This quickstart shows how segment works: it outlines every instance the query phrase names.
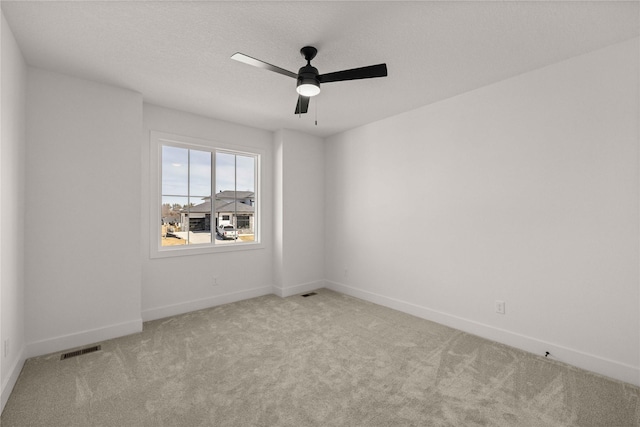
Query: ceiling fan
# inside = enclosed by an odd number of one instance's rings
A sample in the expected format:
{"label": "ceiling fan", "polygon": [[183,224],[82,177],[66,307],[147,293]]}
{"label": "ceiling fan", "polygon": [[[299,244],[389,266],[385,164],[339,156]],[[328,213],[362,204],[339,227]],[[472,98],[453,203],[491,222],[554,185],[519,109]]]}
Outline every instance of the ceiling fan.
{"label": "ceiling fan", "polygon": [[296,90],[299,95],[295,110],[295,114],[303,114],[308,112],[309,98],[320,93],[320,84],[325,83],[341,81],[382,77],[387,76],[387,68],[385,63],[381,64],[323,74],[319,74],[318,70],[309,63],[317,55],[317,48],[310,46],[305,46],[299,51],[308,63],[300,68],[297,74],[238,52],[232,55],[231,58],[249,65],[268,70],[287,76],[291,77],[297,80],[297,85]]}

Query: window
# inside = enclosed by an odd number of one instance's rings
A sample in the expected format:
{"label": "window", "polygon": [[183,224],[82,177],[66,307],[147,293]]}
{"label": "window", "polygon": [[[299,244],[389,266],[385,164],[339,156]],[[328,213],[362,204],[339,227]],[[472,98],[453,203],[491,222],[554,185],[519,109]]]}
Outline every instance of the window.
{"label": "window", "polygon": [[160,219],[159,223],[152,220],[152,256],[167,256],[207,252],[219,250],[251,249],[259,243],[259,176],[260,152],[234,150],[223,146],[218,147],[210,142],[152,132],[152,149],[157,155],[151,157],[159,160],[150,166],[157,171],[158,182],[152,183],[156,188],[152,209]]}
{"label": "window", "polygon": [[238,215],[237,220],[237,228],[240,229],[250,229],[251,227],[250,215]]}

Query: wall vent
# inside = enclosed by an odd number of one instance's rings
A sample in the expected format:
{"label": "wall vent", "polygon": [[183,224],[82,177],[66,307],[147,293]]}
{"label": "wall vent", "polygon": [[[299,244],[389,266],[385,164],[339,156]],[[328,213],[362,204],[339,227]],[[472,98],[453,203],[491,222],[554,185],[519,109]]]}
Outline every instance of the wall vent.
{"label": "wall vent", "polygon": [[97,346],[90,347],[79,350],[74,351],[62,354],[60,360],[64,360],[70,358],[98,351],[102,350],[101,349],[101,345],[97,345]]}
{"label": "wall vent", "polygon": [[315,292],[311,292],[306,294],[300,295],[303,297],[307,297],[317,295],[317,293]]}

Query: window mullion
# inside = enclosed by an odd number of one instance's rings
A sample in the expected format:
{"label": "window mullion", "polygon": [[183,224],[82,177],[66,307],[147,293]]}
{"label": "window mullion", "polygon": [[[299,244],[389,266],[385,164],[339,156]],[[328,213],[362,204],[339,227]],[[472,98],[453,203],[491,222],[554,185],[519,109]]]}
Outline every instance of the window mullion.
{"label": "window mullion", "polygon": [[216,155],[217,151],[214,149],[211,153],[211,189],[210,193],[211,201],[211,217],[213,223],[211,229],[211,239],[210,244],[215,244],[216,235],[217,233],[218,219],[216,209],[216,186],[215,188],[216,180]]}
{"label": "window mullion", "polygon": [[190,193],[191,189],[191,185],[190,181],[191,177],[191,150],[187,150],[187,209],[188,217],[186,234],[187,238],[187,246],[190,242],[191,206],[191,197]]}
{"label": "window mullion", "polygon": [[[234,155],[234,210],[235,224],[234,224],[236,231],[237,234],[238,232],[238,222],[237,201],[237,155]],[[237,238],[235,242],[237,243]]]}

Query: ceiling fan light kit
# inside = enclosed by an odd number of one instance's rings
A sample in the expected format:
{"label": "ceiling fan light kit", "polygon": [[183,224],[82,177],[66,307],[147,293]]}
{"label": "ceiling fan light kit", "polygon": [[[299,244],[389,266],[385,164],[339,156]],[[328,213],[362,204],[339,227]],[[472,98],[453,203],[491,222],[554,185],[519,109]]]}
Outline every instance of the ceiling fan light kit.
{"label": "ceiling fan light kit", "polygon": [[297,93],[302,96],[311,97],[318,95],[320,92],[320,88],[318,83],[310,82],[305,83],[300,81],[296,89]]}
{"label": "ceiling fan light kit", "polygon": [[300,68],[298,74],[292,72],[248,56],[238,52],[231,56],[231,58],[240,62],[288,76],[296,78],[297,82],[296,90],[299,95],[296,107],[295,114],[305,114],[308,110],[309,98],[320,94],[320,84],[325,83],[349,80],[363,79],[387,76],[387,68],[385,63],[381,64],[330,73],[321,75],[316,68],[309,63],[317,55],[317,48],[310,46],[305,46],[299,51],[308,63]]}
{"label": "ceiling fan light kit", "polygon": [[300,95],[308,97],[317,96],[320,92],[320,85],[316,78],[301,75],[297,80],[298,80],[296,91]]}

